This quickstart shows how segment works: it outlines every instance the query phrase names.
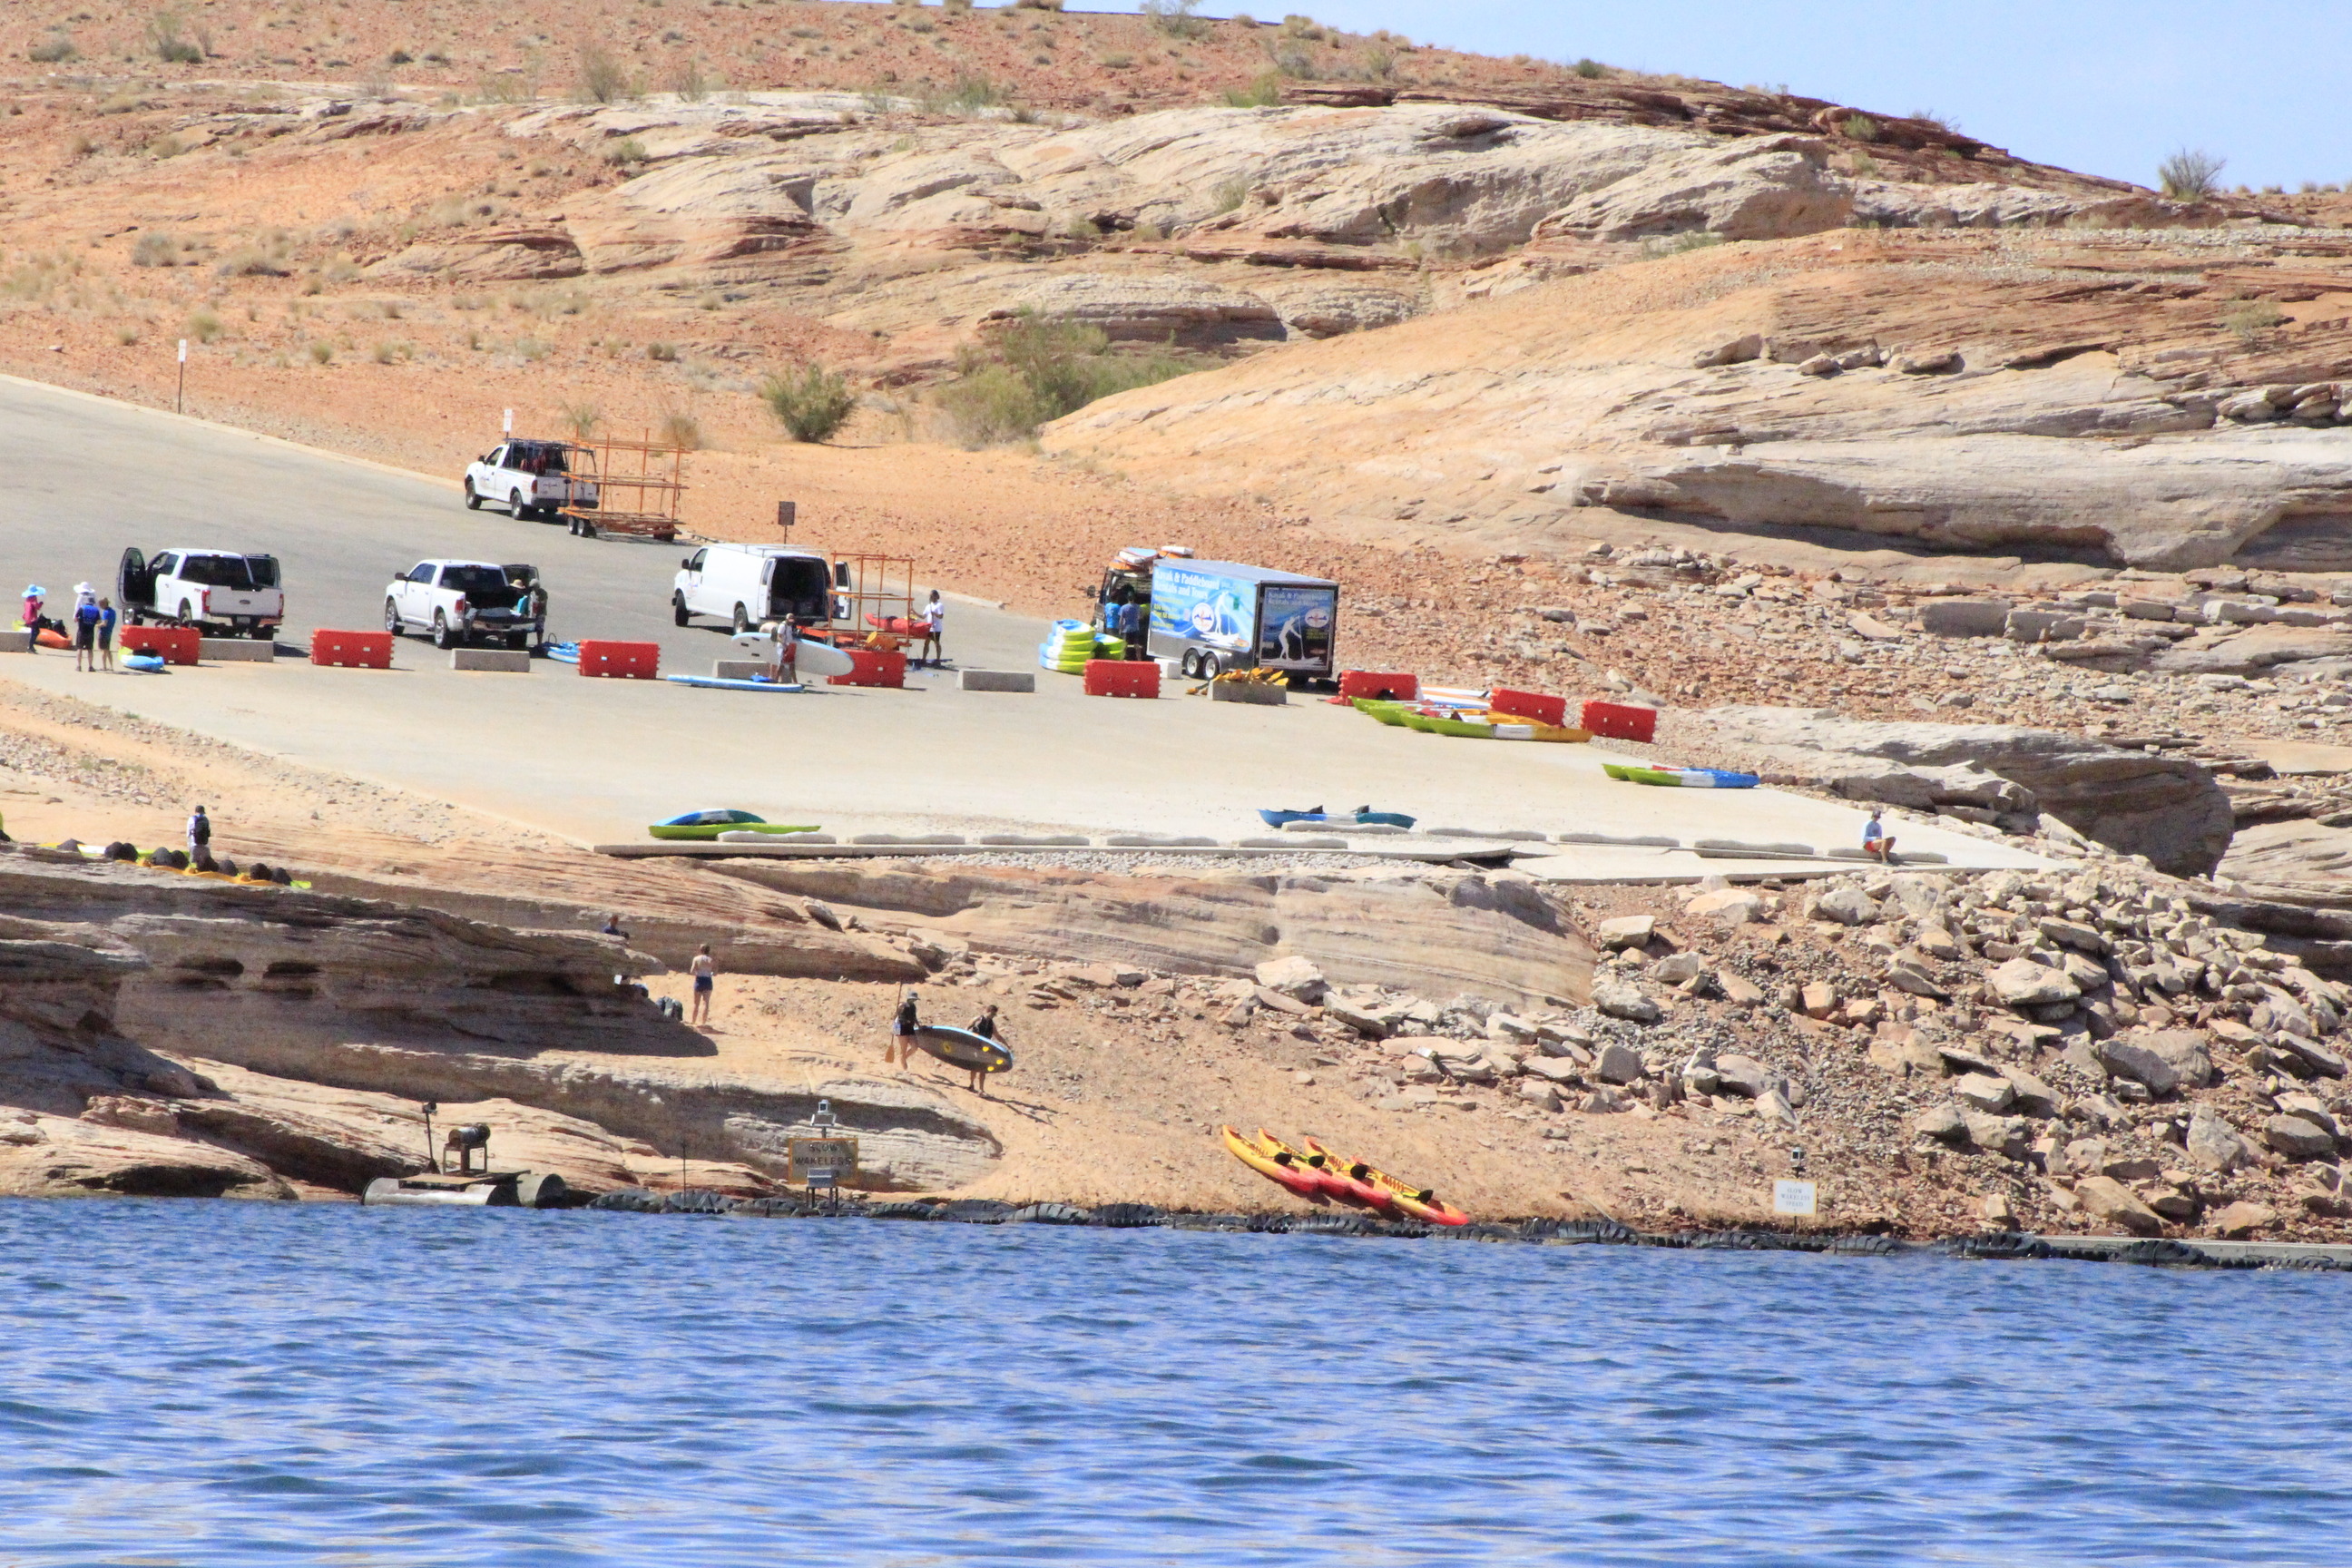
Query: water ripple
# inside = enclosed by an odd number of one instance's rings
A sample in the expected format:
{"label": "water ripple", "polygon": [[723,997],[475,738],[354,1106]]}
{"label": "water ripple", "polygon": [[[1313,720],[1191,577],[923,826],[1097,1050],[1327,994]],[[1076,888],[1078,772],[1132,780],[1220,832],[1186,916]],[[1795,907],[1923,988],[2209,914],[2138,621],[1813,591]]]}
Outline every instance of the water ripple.
{"label": "water ripple", "polygon": [[807,1224],[220,1204],[0,1205],[0,1563],[14,1568],[279,1562],[466,1568],[751,1567],[804,1554],[864,1564],[2324,1564],[2347,1562],[2345,1281],[2325,1277],[1599,1248],[1373,1245],[1205,1233]]}

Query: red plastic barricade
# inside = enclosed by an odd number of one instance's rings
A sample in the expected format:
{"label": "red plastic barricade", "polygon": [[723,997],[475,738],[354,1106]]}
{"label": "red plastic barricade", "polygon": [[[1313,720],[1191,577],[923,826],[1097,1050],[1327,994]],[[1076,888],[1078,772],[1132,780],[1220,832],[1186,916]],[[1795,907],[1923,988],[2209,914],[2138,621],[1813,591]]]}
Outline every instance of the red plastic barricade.
{"label": "red plastic barricade", "polygon": [[1597,700],[1587,700],[1582,709],[1580,727],[1597,736],[1647,743],[1654,739],[1657,710],[1643,706]]}
{"label": "red plastic barricade", "polygon": [[1360,671],[1343,671],[1340,677],[1339,695],[1344,699],[1394,700],[1411,700],[1420,695],[1418,677],[1411,673]]}
{"label": "red plastic barricade", "polygon": [[658,676],[659,647],[656,643],[584,639],[579,642],[579,672],[582,677],[615,678],[651,679]]}
{"label": "red plastic barricade", "polygon": [[1490,692],[1489,706],[1493,711],[1532,721],[1554,727],[1566,727],[1566,698],[1498,688]]}
{"label": "red plastic barricade", "polygon": [[195,666],[199,661],[201,633],[195,627],[123,626],[120,630],[120,646],[125,654],[150,654],[161,657],[167,665]]}
{"label": "red plastic barricade", "polygon": [[1093,659],[1086,662],[1083,672],[1083,689],[1086,695],[1125,698],[1159,698],[1162,673],[1157,661]]}
{"label": "red plastic barricade", "polygon": [[856,647],[839,648],[852,659],[853,668],[850,673],[827,678],[830,685],[897,689],[904,687],[907,658],[903,651],[883,651]]}
{"label": "red plastic barricade", "polygon": [[346,631],[321,629],[311,634],[310,660],[314,665],[389,669],[392,665],[394,637],[386,631]]}

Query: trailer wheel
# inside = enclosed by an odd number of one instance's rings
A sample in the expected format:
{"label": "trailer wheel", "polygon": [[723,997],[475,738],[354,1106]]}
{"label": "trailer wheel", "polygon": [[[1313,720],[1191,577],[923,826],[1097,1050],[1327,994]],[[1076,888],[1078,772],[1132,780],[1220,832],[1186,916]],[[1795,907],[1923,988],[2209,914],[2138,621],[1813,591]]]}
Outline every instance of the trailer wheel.
{"label": "trailer wheel", "polygon": [[1186,649],[1179,659],[1180,674],[1186,679],[1197,679],[1200,674],[1199,654],[1197,649]]}

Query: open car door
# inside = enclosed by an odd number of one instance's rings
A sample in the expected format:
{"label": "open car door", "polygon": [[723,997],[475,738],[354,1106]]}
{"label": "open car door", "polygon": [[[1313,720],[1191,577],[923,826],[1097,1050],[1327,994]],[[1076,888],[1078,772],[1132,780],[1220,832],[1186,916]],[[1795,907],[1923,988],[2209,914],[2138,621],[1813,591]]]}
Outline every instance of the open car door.
{"label": "open car door", "polygon": [[118,570],[117,598],[124,618],[128,619],[135,609],[144,607],[152,592],[146,561],[142,551],[134,547],[125,550]]}

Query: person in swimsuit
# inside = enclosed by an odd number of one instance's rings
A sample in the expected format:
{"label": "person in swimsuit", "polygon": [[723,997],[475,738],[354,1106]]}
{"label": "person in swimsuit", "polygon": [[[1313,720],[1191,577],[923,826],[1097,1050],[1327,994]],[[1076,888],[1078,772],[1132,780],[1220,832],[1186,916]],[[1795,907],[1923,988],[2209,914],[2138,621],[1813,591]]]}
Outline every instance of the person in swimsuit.
{"label": "person in swimsuit", "polygon": [[1895,840],[1885,832],[1882,820],[1882,811],[1873,808],[1862,833],[1862,847],[1871,858],[1883,861],[1893,861]]}
{"label": "person in swimsuit", "polygon": [[[974,1018],[968,1026],[967,1032],[992,1041],[1000,1039],[996,1019],[999,1009],[995,1004],[988,1004],[979,1016]],[[971,1087],[976,1094],[984,1098],[988,1095],[985,1086],[987,1075],[986,1069],[973,1067],[971,1071]]]}
{"label": "person in swimsuit", "polygon": [[715,964],[708,944],[701,944],[690,965],[692,979],[692,1010],[688,1022],[695,1026],[708,1026],[715,983]]}
{"label": "person in swimsuit", "polygon": [[921,1026],[915,994],[910,991],[905,994],[893,1017],[891,1043],[885,1055],[885,1065],[898,1065],[902,1070],[910,1061],[914,1037]]}

